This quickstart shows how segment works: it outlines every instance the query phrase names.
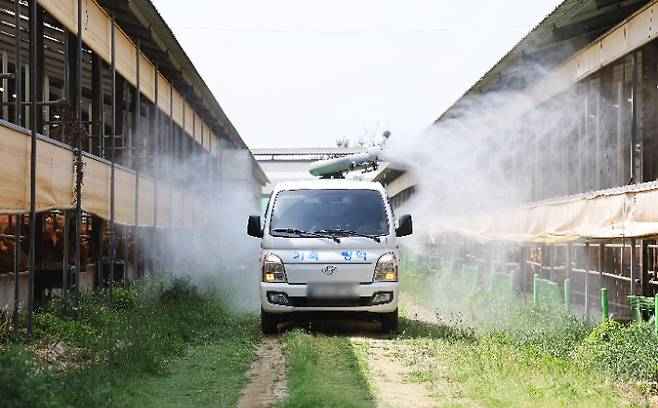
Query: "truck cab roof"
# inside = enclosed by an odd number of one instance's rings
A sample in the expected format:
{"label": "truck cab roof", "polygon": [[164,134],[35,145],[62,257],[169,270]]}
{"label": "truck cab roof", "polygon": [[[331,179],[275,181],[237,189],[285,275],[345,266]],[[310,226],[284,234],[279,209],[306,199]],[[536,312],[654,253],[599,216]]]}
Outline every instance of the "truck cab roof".
{"label": "truck cab roof", "polygon": [[319,179],[317,180],[283,182],[278,184],[274,190],[274,192],[290,190],[302,190],[315,189],[319,190],[332,189],[359,190],[376,190],[385,193],[384,187],[379,182],[361,181],[338,179]]}

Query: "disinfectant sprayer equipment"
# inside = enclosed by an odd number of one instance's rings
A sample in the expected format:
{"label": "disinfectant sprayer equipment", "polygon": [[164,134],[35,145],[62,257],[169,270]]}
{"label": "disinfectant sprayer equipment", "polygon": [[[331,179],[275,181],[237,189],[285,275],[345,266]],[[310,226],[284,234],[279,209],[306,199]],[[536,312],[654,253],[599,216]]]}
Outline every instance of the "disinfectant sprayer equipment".
{"label": "disinfectant sprayer equipment", "polygon": [[310,173],[314,176],[325,179],[338,178],[344,178],[345,174],[357,170],[370,171],[378,169],[378,163],[381,159],[382,149],[378,147],[369,148],[367,152],[349,155],[342,157],[318,161],[311,164],[310,169]]}

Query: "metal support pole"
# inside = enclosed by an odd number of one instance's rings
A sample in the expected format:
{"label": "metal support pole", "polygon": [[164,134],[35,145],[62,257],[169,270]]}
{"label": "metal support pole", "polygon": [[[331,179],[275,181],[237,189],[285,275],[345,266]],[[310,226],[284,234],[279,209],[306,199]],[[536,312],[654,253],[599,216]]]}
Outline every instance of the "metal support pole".
{"label": "metal support pole", "polygon": [[522,244],[520,250],[520,280],[521,290],[520,292],[524,299],[527,299],[527,274],[529,270],[527,263],[528,255],[528,248],[526,244]]}
{"label": "metal support pole", "polygon": [[[82,266],[81,263],[81,235],[82,213],[81,199],[82,179],[82,173],[83,169],[82,162],[82,141],[79,137],[76,141],[76,183],[75,196],[76,205],[75,209],[76,213],[75,234],[75,301],[76,315],[79,308],[80,296],[80,278]],[[78,123],[78,127],[82,127],[82,20],[82,0],[78,0],[77,33],[78,35],[77,40],[76,59],[77,57],[76,70],[76,110]]]}
{"label": "metal support pole", "polygon": [[569,279],[565,279],[564,282],[564,303],[566,307],[570,310],[571,306],[571,297],[572,293],[571,286],[571,280]]}
{"label": "metal support pole", "polygon": [[590,247],[589,243],[585,243],[585,257],[586,265],[585,270],[586,268],[585,275],[585,315],[588,320],[590,316],[590,281],[591,259]]}
{"label": "metal support pole", "polygon": [[20,266],[21,252],[21,229],[23,221],[23,215],[16,215],[16,220],[14,242],[15,246],[14,251],[14,271],[15,275],[14,290],[14,298],[13,321],[13,328],[17,331],[20,323],[19,320],[20,296],[20,272],[21,264]]}
{"label": "metal support pole", "polygon": [[641,292],[642,296],[650,296],[649,270],[649,240],[643,239],[641,242],[641,269],[640,276]]}
{"label": "metal support pole", "polygon": [[110,251],[109,280],[109,304],[112,305],[114,277],[114,271],[116,251],[115,204],[115,162],[116,158],[115,154],[116,150],[116,72],[115,49],[115,14],[112,10],[111,19],[111,73],[112,77],[111,104],[111,152],[110,156],[111,160],[110,193]]}
{"label": "metal support pole", "polygon": [[63,277],[62,290],[63,310],[63,314],[66,315],[68,311],[68,302],[69,280],[70,269],[69,260],[69,244],[70,222],[70,210],[64,210],[63,240]]}
{"label": "metal support pole", "polygon": [[635,171],[635,163],[636,153],[635,151],[637,143],[637,100],[636,102],[638,85],[637,64],[637,51],[632,53],[632,62],[631,66],[632,71],[631,80],[631,107],[632,111],[631,126],[631,134],[630,159],[630,175],[628,184],[630,184],[641,181]]}
{"label": "metal support pole", "polygon": [[637,291],[636,289],[637,285],[636,278],[637,280],[637,258],[635,249],[636,247],[636,240],[631,237],[630,242],[631,249],[630,250],[630,294],[635,295]]}
{"label": "metal support pole", "polygon": [[[139,157],[134,162],[135,176],[136,180],[135,185],[134,220],[133,238],[134,242],[133,264],[135,269],[135,276],[139,278],[138,263],[138,251],[137,242],[141,243],[138,232],[139,218],[139,190],[141,159]],[[134,125],[135,129],[134,140],[136,140],[141,131],[141,92],[140,69],[141,41],[137,39],[136,50],[136,78],[135,101],[135,118]],[[144,138],[139,135],[142,145],[144,142]]]}
{"label": "metal support pole", "polygon": [[572,280],[574,276],[573,275],[573,246],[570,242],[566,247],[565,268],[565,273],[566,279],[568,279]]}
{"label": "metal support pole", "polygon": [[16,96],[15,107],[15,114],[16,118],[15,123],[17,126],[21,126],[22,117],[21,113],[22,93],[22,76],[21,53],[21,33],[20,24],[21,6],[19,0],[15,0],[15,57],[16,61],[15,68],[15,92]]}
{"label": "metal support pole", "polygon": [[655,296],[654,299],[654,312],[655,330],[655,334],[658,335],[658,296]]}
{"label": "metal support pole", "polygon": [[[169,123],[169,139],[170,152],[168,156],[168,159],[171,163],[175,161],[175,143],[173,113],[173,87],[174,86],[170,85],[169,100],[170,98]],[[172,200],[172,190],[170,187],[169,192],[169,213],[170,227],[172,222],[174,209],[171,204]],[[173,166],[169,165],[167,173],[167,180],[172,183],[173,170]],[[172,259],[169,256],[168,259]]]}
{"label": "metal support pole", "polygon": [[159,108],[158,104],[159,95],[158,91],[159,75],[158,66],[155,64],[154,75],[154,86],[155,90],[154,95],[154,152],[153,156],[154,182],[154,208],[153,231],[151,250],[152,251],[153,263],[152,261],[154,272],[158,267],[158,255],[157,250],[158,246],[157,231],[157,218],[158,214],[157,207],[157,203],[159,179],[160,174],[159,159],[160,142],[159,138],[160,134],[159,117]]}
{"label": "metal support pole", "polygon": [[607,288],[601,288],[601,312],[602,320],[605,320],[609,318],[608,294]]}
{"label": "metal support pole", "polygon": [[36,249],[36,165],[37,132],[36,130],[37,114],[37,81],[34,80],[37,74],[37,8],[37,3],[35,0],[30,7],[30,24],[31,44],[30,51],[31,55],[30,60],[31,76],[32,80],[30,84],[31,104],[31,116],[30,120],[31,124],[31,145],[30,176],[30,253],[28,305],[28,317],[27,328],[29,333],[32,332],[34,308],[34,289],[36,269],[35,255]]}
{"label": "metal support pole", "polygon": [[9,98],[8,73],[8,52],[3,50],[1,53],[2,57],[2,101],[3,105],[2,110],[2,118],[5,120],[9,120]]}

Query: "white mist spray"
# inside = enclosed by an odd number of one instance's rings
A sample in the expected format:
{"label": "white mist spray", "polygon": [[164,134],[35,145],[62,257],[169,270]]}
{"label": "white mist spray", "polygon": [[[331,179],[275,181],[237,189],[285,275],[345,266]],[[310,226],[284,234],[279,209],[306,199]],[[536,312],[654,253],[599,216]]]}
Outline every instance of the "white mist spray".
{"label": "white mist spray", "polygon": [[[259,250],[259,241],[246,236],[246,221],[249,215],[259,214],[260,207],[255,190],[251,158],[248,151],[234,148],[229,143],[221,143],[219,172],[212,176],[212,182],[195,187],[195,191],[203,198],[206,204],[204,211],[204,223],[179,232],[173,232],[166,237],[164,248],[164,256],[171,271],[175,276],[190,277],[197,286],[204,290],[214,291],[232,307],[242,310],[256,310],[258,306],[258,284],[260,275],[258,262]],[[198,161],[188,159],[185,163],[167,163],[168,169],[179,180],[191,180],[198,179]],[[175,207],[171,211],[179,211]]]}

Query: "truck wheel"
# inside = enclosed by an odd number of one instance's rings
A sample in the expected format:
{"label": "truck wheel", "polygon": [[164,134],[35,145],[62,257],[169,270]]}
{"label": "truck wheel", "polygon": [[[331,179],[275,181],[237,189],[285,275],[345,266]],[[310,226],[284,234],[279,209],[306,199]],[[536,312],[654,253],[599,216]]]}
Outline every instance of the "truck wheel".
{"label": "truck wheel", "polygon": [[384,314],[380,317],[380,321],[382,325],[382,331],[388,334],[397,332],[398,328],[398,311],[397,309],[393,312]]}
{"label": "truck wheel", "polygon": [[266,312],[261,309],[261,329],[262,333],[266,335],[270,335],[277,334],[278,329],[277,328],[278,323],[278,319],[276,315]]}

